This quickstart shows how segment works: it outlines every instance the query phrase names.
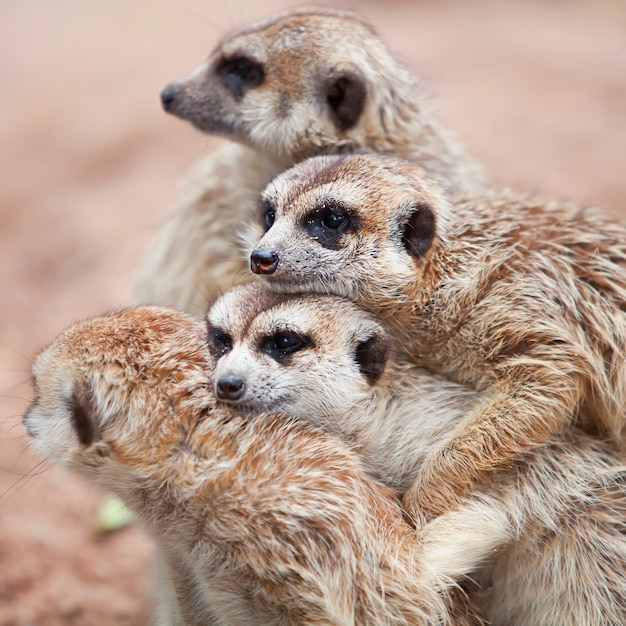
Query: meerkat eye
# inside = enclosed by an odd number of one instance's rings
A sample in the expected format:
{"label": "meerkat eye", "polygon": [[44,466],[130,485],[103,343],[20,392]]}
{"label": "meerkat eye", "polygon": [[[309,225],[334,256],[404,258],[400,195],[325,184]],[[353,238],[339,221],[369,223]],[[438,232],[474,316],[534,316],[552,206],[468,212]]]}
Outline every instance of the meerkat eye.
{"label": "meerkat eye", "polygon": [[355,226],[353,216],[343,206],[336,204],[328,204],[324,203],[315,209],[305,217],[304,222],[305,228],[311,236],[315,239],[324,247],[331,249],[337,249],[339,246],[339,241],[342,235],[350,230],[354,230]]}
{"label": "meerkat eye", "polygon": [[223,355],[230,351],[233,343],[232,336],[220,329],[215,327],[209,327],[208,332],[208,344],[211,352],[218,357]]}
{"label": "meerkat eye", "polygon": [[323,215],[321,221],[322,226],[329,229],[337,229],[341,227],[348,219],[347,214],[342,210],[330,210]]}
{"label": "meerkat eye", "polygon": [[267,354],[279,362],[283,361],[287,356],[310,346],[311,342],[310,338],[304,335],[291,331],[280,331],[263,339],[261,346],[261,351]]}
{"label": "meerkat eye", "polygon": [[264,232],[268,232],[273,225],[275,221],[275,216],[276,214],[274,206],[267,200],[263,200],[260,206],[261,220],[261,224]]}
{"label": "meerkat eye", "polygon": [[241,97],[247,89],[260,85],[264,79],[264,72],[263,68],[260,64],[245,57],[237,57],[230,59],[223,59],[219,66],[217,71],[223,78],[226,85],[237,97]]}

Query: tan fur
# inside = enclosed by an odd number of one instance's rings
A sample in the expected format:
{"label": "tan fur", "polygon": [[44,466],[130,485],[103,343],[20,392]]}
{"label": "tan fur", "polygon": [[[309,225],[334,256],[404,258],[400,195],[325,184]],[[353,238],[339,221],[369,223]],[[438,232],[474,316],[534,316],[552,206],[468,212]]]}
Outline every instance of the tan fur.
{"label": "tan fur", "polygon": [[[351,302],[329,295],[286,295],[268,291],[263,285],[248,285],[227,293],[209,310],[209,342],[216,361],[213,379],[220,399],[220,380],[242,381],[245,386],[241,397],[224,399],[244,414],[254,415],[264,410],[281,411],[308,421],[336,435],[358,451],[368,472],[402,492],[412,484],[425,462],[474,409],[489,400],[488,391],[480,393],[424,370],[401,356],[389,356],[387,331],[380,321]],[[523,626],[620,625],[626,623],[626,469],[614,447],[576,429],[529,453],[523,461],[500,473],[493,487],[489,482],[475,485],[472,495],[457,510],[440,516],[423,529],[424,564],[459,581],[467,575],[478,583],[472,597],[483,609],[490,624]],[[307,338],[298,344],[293,337]]]}
{"label": "tan fur", "polygon": [[[278,290],[331,292],[348,297],[385,318],[409,355],[418,363],[480,390],[489,390],[489,398],[468,415],[429,458],[404,503],[416,515],[427,511],[431,517],[453,508],[474,484],[507,467],[570,426],[579,408],[583,426],[622,444],[626,398],[626,229],[589,210],[509,194],[475,195],[450,203],[420,169],[406,162],[374,155],[311,158],[270,183],[264,194],[266,232],[250,258],[260,253],[277,255],[277,269],[263,276]],[[325,223],[342,219],[340,229]],[[268,211],[276,212],[268,224]]]}
{"label": "tan fur", "polygon": [[[303,8],[285,11],[265,20],[234,30],[221,41],[205,63],[188,76],[169,85],[163,93],[168,111],[191,122],[202,131],[235,139],[240,145],[226,145],[197,164],[183,189],[175,211],[169,216],[140,272],[136,296],[137,302],[170,305],[198,315],[223,291],[249,279],[247,263],[236,238],[240,228],[252,219],[258,193],[272,177],[309,155],[364,150],[394,153],[418,163],[453,193],[481,186],[482,175],[447,131],[441,127],[426,102],[413,96],[414,79],[398,64],[372,29],[351,12],[319,8]],[[263,66],[264,74],[261,84],[243,87],[223,63],[245,57]],[[340,120],[328,101],[337,85],[348,86]]]}
{"label": "tan fur", "polygon": [[[33,369],[36,397],[23,420],[39,451],[120,497],[141,520],[155,538],[167,567],[162,577],[169,581],[176,604],[160,608],[159,619],[165,624],[204,625],[371,624],[479,624],[483,622],[451,581],[420,562],[420,546],[412,529],[404,522],[395,493],[368,478],[356,456],[336,439],[300,421],[277,416],[239,417],[230,408],[216,406],[209,377],[212,364],[206,346],[205,325],[183,314],[155,307],[143,307],[89,320],[67,330],[38,356]],[[449,612],[450,597],[455,596],[454,615]]]}

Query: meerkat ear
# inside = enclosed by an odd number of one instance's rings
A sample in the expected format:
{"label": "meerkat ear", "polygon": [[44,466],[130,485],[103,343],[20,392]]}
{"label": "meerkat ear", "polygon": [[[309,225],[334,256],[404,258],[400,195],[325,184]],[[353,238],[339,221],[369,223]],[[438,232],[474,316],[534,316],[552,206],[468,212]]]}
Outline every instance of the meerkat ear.
{"label": "meerkat ear", "polygon": [[436,220],[435,215],[431,207],[425,203],[418,203],[413,206],[412,212],[403,228],[402,239],[403,244],[408,253],[415,258],[419,258],[426,254],[432,245],[436,232]]}
{"label": "meerkat ear", "polygon": [[379,379],[383,372],[386,365],[389,349],[389,341],[384,333],[376,334],[364,341],[357,344],[355,354],[355,359],[359,367],[360,372],[370,384],[373,384]]}
{"label": "meerkat ear", "polygon": [[366,82],[362,76],[353,69],[345,69],[340,71],[335,71],[327,78],[324,84],[325,93],[333,121],[339,131],[344,132],[354,127],[360,119],[364,109],[367,92]]}
{"label": "meerkat ear", "polygon": [[98,440],[100,436],[100,431],[94,410],[93,403],[92,393],[87,384],[83,382],[79,382],[74,385],[71,397],[68,402],[68,408],[70,412],[72,424],[79,440],[82,445],[89,446]]}

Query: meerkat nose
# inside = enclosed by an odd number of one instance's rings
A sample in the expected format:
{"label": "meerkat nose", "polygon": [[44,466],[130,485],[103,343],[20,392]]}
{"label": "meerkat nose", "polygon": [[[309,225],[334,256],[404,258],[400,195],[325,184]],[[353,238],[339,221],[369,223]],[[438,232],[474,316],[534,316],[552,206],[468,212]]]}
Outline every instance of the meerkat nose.
{"label": "meerkat nose", "polygon": [[258,249],[253,251],[250,258],[250,267],[252,271],[257,274],[271,274],[276,271],[279,261],[279,256],[276,252],[269,250]]}
{"label": "meerkat nose", "polygon": [[170,84],[165,87],[161,92],[160,96],[163,109],[167,112],[171,112],[176,102],[179,91],[175,85]]}
{"label": "meerkat nose", "polygon": [[216,385],[216,395],[220,400],[231,401],[236,401],[241,399],[245,392],[245,385],[244,381],[234,378],[221,378]]}

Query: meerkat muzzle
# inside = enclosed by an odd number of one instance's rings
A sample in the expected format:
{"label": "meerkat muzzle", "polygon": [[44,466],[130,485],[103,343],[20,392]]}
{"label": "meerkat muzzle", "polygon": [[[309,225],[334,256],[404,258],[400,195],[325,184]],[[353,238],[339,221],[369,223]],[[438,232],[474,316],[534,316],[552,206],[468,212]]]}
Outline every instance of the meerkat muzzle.
{"label": "meerkat muzzle", "polygon": [[275,251],[260,249],[252,251],[250,258],[250,270],[256,274],[273,274],[277,269],[279,261],[279,256]]}
{"label": "meerkat muzzle", "polygon": [[239,401],[245,395],[246,386],[243,380],[234,378],[222,378],[217,381],[215,389],[218,399],[226,401]]}
{"label": "meerkat muzzle", "polygon": [[170,113],[174,113],[177,104],[180,99],[180,95],[181,89],[174,84],[169,84],[161,91],[160,96],[161,103],[162,107],[166,112]]}

